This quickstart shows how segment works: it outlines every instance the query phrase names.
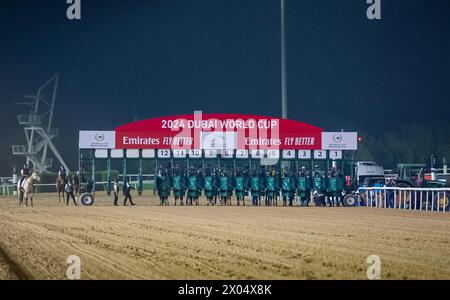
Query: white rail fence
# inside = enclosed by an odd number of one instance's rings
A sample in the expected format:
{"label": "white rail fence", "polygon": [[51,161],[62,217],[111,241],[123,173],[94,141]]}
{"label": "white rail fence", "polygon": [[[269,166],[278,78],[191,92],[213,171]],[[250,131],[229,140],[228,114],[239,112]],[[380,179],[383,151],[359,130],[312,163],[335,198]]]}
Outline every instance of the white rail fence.
{"label": "white rail fence", "polygon": [[359,189],[361,204],[368,207],[386,208],[423,211],[448,212],[450,207],[449,201],[450,199],[450,188],[420,188],[398,187],[365,187]]}
{"label": "white rail fence", "polygon": [[[393,187],[365,187],[358,190],[360,201],[360,206],[409,210],[422,211],[445,212],[450,212],[450,188],[425,188]],[[8,184],[3,183],[0,191],[0,195],[13,195],[16,189],[16,185]],[[56,186],[53,182],[52,184],[36,184],[35,187]],[[137,181],[130,181],[130,184],[137,190],[139,182]],[[154,184],[154,180],[143,180],[143,184]],[[109,182],[96,182],[96,186],[105,186]]]}

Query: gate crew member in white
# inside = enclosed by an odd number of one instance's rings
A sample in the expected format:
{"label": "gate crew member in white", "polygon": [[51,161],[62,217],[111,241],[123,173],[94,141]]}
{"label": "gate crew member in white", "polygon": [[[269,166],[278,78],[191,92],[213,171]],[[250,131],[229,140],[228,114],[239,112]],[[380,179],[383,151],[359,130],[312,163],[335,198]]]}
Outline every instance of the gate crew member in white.
{"label": "gate crew member in white", "polygon": [[75,201],[74,189],[72,181],[69,180],[66,184],[65,186],[66,196],[66,201],[67,207],[69,204],[69,200],[70,196],[72,198],[75,205],[76,206],[77,206],[76,199]]}
{"label": "gate crew member in white", "polygon": [[119,181],[117,178],[114,182],[113,190],[114,192],[114,206],[118,206],[118,198],[120,190]]}
{"label": "gate crew member in white", "polygon": [[131,191],[131,189],[135,190],[134,189],[130,184],[128,180],[129,179],[126,179],[123,191],[125,196],[124,202],[124,206],[128,205],[126,203],[129,198],[129,200],[132,206],[136,205],[132,202]]}

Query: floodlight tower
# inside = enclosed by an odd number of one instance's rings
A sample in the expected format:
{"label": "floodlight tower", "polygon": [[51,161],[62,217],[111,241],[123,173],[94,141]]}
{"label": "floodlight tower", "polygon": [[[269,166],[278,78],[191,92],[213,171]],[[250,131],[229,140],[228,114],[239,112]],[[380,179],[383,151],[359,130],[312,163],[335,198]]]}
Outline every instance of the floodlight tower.
{"label": "floodlight tower", "polygon": [[288,118],[287,97],[287,82],[286,59],[286,41],[285,18],[285,0],[281,0],[281,77],[282,99],[282,118],[286,119]]}
{"label": "floodlight tower", "polygon": [[52,128],[53,117],[59,78],[59,74],[56,74],[39,88],[36,95],[26,96],[27,102],[17,103],[26,106],[30,109],[27,115],[18,115],[17,119],[20,125],[24,126],[24,129],[27,145],[13,145],[12,148],[13,155],[24,156],[27,164],[32,164],[35,169],[42,172],[47,170],[53,166],[53,159],[47,157],[49,148],[61,165],[65,167],[69,173],[69,169],[53,143],[52,140],[58,136],[59,128]]}

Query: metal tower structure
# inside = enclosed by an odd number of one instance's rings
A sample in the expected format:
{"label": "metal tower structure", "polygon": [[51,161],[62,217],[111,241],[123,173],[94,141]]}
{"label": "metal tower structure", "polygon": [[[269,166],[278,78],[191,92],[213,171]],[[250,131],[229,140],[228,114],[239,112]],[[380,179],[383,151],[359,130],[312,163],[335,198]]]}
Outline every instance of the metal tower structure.
{"label": "metal tower structure", "polygon": [[53,117],[59,78],[59,74],[56,74],[39,88],[36,95],[26,96],[27,101],[18,104],[27,106],[29,110],[28,114],[17,116],[18,122],[24,129],[27,145],[13,145],[12,148],[13,155],[26,157],[26,162],[29,166],[30,162],[35,169],[42,172],[47,170],[53,166],[53,159],[47,157],[50,150],[62,166],[63,165],[69,173],[68,167],[59,153],[52,141],[58,136],[59,128],[52,128]]}

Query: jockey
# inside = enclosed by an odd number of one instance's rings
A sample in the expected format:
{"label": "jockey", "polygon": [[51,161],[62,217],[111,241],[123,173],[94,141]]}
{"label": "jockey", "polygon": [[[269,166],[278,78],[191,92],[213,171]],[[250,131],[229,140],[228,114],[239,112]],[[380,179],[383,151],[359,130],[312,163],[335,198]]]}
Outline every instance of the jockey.
{"label": "jockey", "polygon": [[64,181],[65,183],[67,180],[66,181],[67,177],[67,173],[65,167],[64,169],[64,165],[63,167],[61,164],[60,169],[58,172],[58,177],[59,175],[61,179],[62,178]]}
{"label": "jockey", "polygon": [[22,186],[26,178],[28,178],[30,175],[30,171],[27,165],[25,163],[24,165],[20,172],[21,174],[21,178],[19,182],[19,186],[23,191],[23,186]]}

